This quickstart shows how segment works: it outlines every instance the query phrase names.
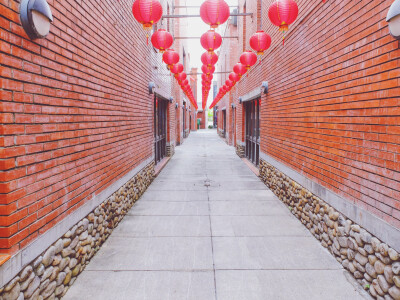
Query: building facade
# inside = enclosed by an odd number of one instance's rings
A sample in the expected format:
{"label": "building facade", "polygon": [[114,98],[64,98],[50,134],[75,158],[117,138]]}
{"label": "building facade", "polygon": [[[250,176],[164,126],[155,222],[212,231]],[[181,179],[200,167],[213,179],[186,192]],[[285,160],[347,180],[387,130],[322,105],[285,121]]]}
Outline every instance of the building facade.
{"label": "building facade", "polygon": [[[196,110],[186,98],[162,61],[162,54],[147,43],[146,33],[133,16],[131,3],[120,1],[103,2],[100,7],[96,1],[83,1],[78,4],[66,1],[49,1],[54,20],[49,36],[45,39],[31,41],[21,27],[18,2],[12,0],[0,2],[0,84],[0,122],[0,298],[14,292],[20,284],[4,286],[24,268],[29,268],[35,259],[45,258],[49,251],[54,256],[71,246],[59,244],[84,229],[86,248],[80,245],[78,259],[89,260],[129,208],[153,180],[155,166],[174,153],[175,146],[181,144],[195,126]],[[164,18],[153,29],[165,28],[175,36],[179,36],[180,20]],[[190,56],[184,44],[177,39],[172,47],[179,53],[186,72],[190,72]],[[164,14],[172,14],[179,1],[162,1]],[[153,93],[149,93],[150,82],[154,84]]]}
{"label": "building facade", "polygon": [[[217,105],[218,129],[220,133],[226,128],[224,137],[231,146],[233,137],[238,155],[245,158],[258,167],[261,178],[322,243],[363,285],[375,297],[400,293],[399,287],[386,277],[388,288],[364,269],[373,269],[373,262],[368,262],[369,266],[354,259],[354,250],[360,248],[358,256],[364,258],[377,252],[381,263],[389,266],[397,263],[398,255],[388,256],[387,247],[394,253],[400,251],[400,129],[399,103],[400,89],[399,43],[391,36],[385,19],[392,1],[379,0],[345,1],[316,1],[298,0],[299,17],[290,27],[283,46],[282,34],[268,19],[268,8],[273,0],[251,1],[239,0],[239,12],[253,15],[238,17],[237,29],[239,43],[232,43],[237,46],[236,63],[243,51],[250,50],[249,39],[258,30],[262,29],[272,37],[272,44],[259,61]],[[218,70],[233,69],[226,59],[232,51],[225,40],[221,49]],[[230,130],[229,122],[234,122],[234,136]],[[225,77],[218,80],[218,89],[223,84]],[[232,35],[228,28],[226,35]]]}

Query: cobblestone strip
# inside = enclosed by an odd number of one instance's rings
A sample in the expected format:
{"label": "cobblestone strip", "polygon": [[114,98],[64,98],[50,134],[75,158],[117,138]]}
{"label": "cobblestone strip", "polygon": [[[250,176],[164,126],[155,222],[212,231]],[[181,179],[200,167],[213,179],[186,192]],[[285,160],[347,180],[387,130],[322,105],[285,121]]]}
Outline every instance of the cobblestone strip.
{"label": "cobblestone strip", "polygon": [[288,206],[291,211],[310,231],[321,244],[330,251],[337,261],[343,265],[374,298],[388,300],[392,299],[400,300],[400,265],[399,254],[393,249],[347,218],[332,207],[290,178],[262,159],[260,165],[260,177],[267,186]]}

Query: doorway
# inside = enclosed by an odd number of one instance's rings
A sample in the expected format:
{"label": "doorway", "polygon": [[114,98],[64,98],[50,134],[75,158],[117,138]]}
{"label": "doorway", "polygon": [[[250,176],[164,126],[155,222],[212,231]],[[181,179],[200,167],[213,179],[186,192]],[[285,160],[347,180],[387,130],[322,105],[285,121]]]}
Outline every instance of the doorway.
{"label": "doorway", "polygon": [[154,102],[154,125],[155,131],[154,129],[155,143],[154,145],[155,149],[155,164],[159,163],[166,155],[166,149],[167,127],[167,113],[168,101],[162,99],[156,96],[155,95]]}
{"label": "doorway", "polygon": [[257,166],[259,165],[260,140],[260,98],[244,103],[245,113],[245,127],[246,145],[245,154],[247,159]]}

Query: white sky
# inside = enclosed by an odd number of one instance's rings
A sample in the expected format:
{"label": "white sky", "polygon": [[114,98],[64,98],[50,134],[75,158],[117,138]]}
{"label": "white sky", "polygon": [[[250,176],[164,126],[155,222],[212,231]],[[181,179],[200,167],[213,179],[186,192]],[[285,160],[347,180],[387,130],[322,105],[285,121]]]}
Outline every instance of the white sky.
{"label": "white sky", "polygon": [[[190,53],[190,60],[191,67],[197,67],[201,73],[200,69],[202,65],[201,60],[201,55],[206,51],[201,47],[199,39],[190,39],[188,42],[188,53]],[[201,18],[189,18],[188,21],[189,26],[190,36],[194,36],[199,37],[208,30],[210,29],[210,26],[204,23]],[[183,1],[182,5],[191,6],[199,6],[205,1],[199,0],[187,0]],[[198,93],[197,98],[200,103],[202,99],[201,84],[201,75],[198,78]],[[188,14],[199,14],[200,8],[188,8],[187,11]],[[225,0],[229,6],[238,6],[238,0]],[[222,36],[225,29],[225,24],[219,27],[217,30]],[[212,101],[212,88],[209,93],[208,106]],[[234,8],[230,8],[231,12]],[[189,36],[189,33],[186,34]]]}

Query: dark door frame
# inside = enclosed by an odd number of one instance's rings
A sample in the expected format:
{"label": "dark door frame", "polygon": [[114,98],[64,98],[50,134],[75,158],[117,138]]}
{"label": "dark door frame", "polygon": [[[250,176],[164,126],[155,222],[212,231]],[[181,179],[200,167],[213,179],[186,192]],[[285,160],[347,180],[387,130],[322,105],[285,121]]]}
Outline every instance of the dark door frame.
{"label": "dark door frame", "polygon": [[245,113],[245,136],[246,142],[245,155],[247,159],[257,166],[259,165],[260,153],[260,107],[261,99],[257,97],[257,99],[250,101],[244,103]]}
{"label": "dark door frame", "polygon": [[155,164],[159,163],[166,155],[167,129],[167,117],[168,101],[156,95],[154,97],[154,138],[155,160]]}

